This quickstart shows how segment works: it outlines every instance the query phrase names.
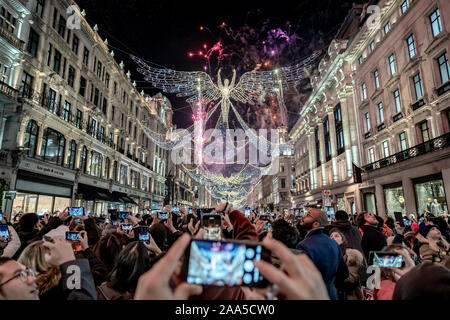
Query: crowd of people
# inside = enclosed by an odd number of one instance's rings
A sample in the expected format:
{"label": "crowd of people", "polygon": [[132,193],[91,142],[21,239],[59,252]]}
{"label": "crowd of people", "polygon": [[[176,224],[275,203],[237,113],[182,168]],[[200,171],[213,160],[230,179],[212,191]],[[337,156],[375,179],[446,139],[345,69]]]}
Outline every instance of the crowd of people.
{"label": "crowd of people", "polygon": [[[430,215],[405,217],[406,224],[389,217],[383,218],[365,211],[353,216],[338,210],[332,222],[324,211],[316,207],[306,208],[304,215],[261,213],[255,211],[245,214],[227,203],[217,205],[213,212],[221,216],[221,237],[223,241],[234,240],[258,242],[271,252],[270,259],[254,261],[255,266],[270,284],[266,289],[240,285],[231,287],[187,283],[181,275],[184,254],[192,239],[202,239],[205,233],[200,216],[195,209],[191,211],[181,206],[176,210],[167,205],[162,212],[169,214],[167,219],[159,219],[157,213],[149,215],[131,214],[121,220],[114,214],[99,216],[71,216],[68,209],[40,218],[37,214],[27,213],[10,222],[3,218],[2,223],[8,225],[8,238],[0,237],[0,300],[151,300],[155,299],[230,300],[290,299],[299,300],[367,300],[450,299],[450,229],[447,218]],[[378,273],[370,272],[372,252],[395,253],[403,261],[401,266],[380,267]],[[136,229],[148,229],[150,236],[148,241],[140,241]],[[80,233],[81,237],[75,241],[67,240],[67,232]],[[133,225],[129,230],[123,230],[122,224]]]}

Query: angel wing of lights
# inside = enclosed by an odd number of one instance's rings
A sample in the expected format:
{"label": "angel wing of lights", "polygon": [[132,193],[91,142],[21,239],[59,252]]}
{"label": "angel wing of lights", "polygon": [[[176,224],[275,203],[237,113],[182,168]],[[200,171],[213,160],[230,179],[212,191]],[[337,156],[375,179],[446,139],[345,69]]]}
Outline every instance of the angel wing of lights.
{"label": "angel wing of lights", "polygon": [[313,54],[298,63],[278,69],[269,71],[252,71],[244,73],[241,77],[238,83],[231,92],[230,96],[234,99],[243,103],[254,104],[261,94],[271,95],[273,96],[277,94],[276,89],[286,88],[298,85],[300,81],[304,79],[307,66],[320,56],[321,51],[315,51]]}
{"label": "angel wing of lights", "polygon": [[213,82],[211,78],[207,73],[200,71],[189,72],[177,71],[170,69],[162,69],[152,67],[139,58],[134,56],[130,57],[141,67],[136,70],[144,75],[146,81],[152,84],[153,87],[160,89],[168,93],[176,93],[178,97],[189,97],[186,102],[193,103],[197,100],[200,94],[206,103],[217,100],[221,97],[221,92]]}

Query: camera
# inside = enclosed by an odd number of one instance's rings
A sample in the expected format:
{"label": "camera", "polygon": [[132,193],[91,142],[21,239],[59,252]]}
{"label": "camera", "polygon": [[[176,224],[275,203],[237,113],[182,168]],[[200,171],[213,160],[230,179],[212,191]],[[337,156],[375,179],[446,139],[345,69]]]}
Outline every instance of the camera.
{"label": "camera", "polygon": [[118,212],[118,219],[123,220],[128,219],[128,218],[130,214],[130,212]]}
{"label": "camera", "polygon": [[271,253],[260,244],[243,241],[218,241],[193,239],[185,252],[185,257],[182,272],[182,277],[187,283],[203,285],[226,286],[226,287],[241,286],[267,287],[269,284],[267,280],[263,278],[254,264],[253,260],[265,260],[269,261]]}
{"label": "camera", "polygon": [[402,256],[394,252],[380,252],[372,251],[370,252],[369,261],[369,265],[372,265],[376,267],[391,268],[403,268],[405,265],[405,263]]}
{"label": "camera", "polygon": [[163,220],[168,219],[170,214],[168,213],[159,212],[157,213],[157,217],[159,220]]}
{"label": "camera", "polygon": [[134,230],[133,229],[133,225],[129,224],[122,224],[121,226],[121,230],[126,231]]}
{"label": "camera", "polygon": [[135,229],[135,233],[137,236],[139,241],[147,243],[147,244],[150,243],[150,235],[149,228],[147,227],[138,227],[136,228]]}
{"label": "camera", "polygon": [[82,236],[82,234],[77,232],[66,232],[66,240],[71,241],[80,241],[80,240]]}
{"label": "camera", "polygon": [[72,216],[84,216],[84,214],[85,212],[83,207],[69,207],[69,215]]}
{"label": "camera", "polygon": [[3,242],[8,243],[9,241],[9,234],[8,225],[6,224],[0,224],[0,237],[3,238]]}

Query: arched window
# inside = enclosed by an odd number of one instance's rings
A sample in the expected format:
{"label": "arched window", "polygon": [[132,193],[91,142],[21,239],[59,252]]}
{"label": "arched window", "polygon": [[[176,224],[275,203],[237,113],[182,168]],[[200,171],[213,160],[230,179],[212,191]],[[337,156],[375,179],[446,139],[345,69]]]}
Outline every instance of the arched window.
{"label": "arched window", "polygon": [[88,151],[86,146],[83,146],[82,151],[80,155],[80,168],[81,172],[86,173],[87,173],[87,155]]}
{"label": "arched window", "polygon": [[114,161],[113,168],[113,177],[114,181],[116,181],[117,183],[118,177],[118,162],[116,161]]}
{"label": "arched window", "polygon": [[105,179],[109,180],[110,178],[110,160],[107,156],[107,158],[105,158],[104,175],[103,175]]}
{"label": "arched window", "polygon": [[102,171],[102,155],[99,153],[95,151],[91,151],[91,161],[90,174],[99,178]]}
{"label": "arched window", "polygon": [[74,139],[70,143],[68,151],[68,168],[74,170],[75,168],[75,164],[77,148],[77,145]]}
{"label": "arched window", "polygon": [[24,148],[28,148],[27,155],[30,157],[34,157],[36,152],[36,148],[39,128],[35,120],[30,120],[27,125],[27,126],[24,139]]}
{"label": "arched window", "polygon": [[66,140],[64,136],[60,133],[50,128],[44,130],[41,152],[41,156],[44,161],[63,166],[65,144]]}

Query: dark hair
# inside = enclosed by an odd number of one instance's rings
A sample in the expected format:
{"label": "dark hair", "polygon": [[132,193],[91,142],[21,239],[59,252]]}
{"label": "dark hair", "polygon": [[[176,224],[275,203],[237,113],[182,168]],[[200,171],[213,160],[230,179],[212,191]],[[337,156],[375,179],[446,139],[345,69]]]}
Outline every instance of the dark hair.
{"label": "dark hair", "polygon": [[345,211],[341,210],[338,210],[335,214],[336,221],[337,220],[343,220],[347,221],[349,220],[349,216],[348,215]]}
{"label": "dark hair", "polygon": [[384,223],[384,219],[381,217],[377,215],[375,215],[375,219],[376,218],[378,222],[378,226],[379,228],[383,228]]}
{"label": "dark hair", "polygon": [[162,250],[164,251],[166,246],[167,241],[167,230],[165,226],[161,223],[155,223],[150,229],[150,233],[158,247]]}
{"label": "dark hair", "polygon": [[112,232],[114,233],[109,233],[100,239],[94,247],[94,252],[97,257],[101,260],[106,267],[109,273],[113,269],[117,261],[119,255],[122,249],[126,242],[124,236],[116,232]]}
{"label": "dark hair", "polygon": [[0,257],[0,266],[14,259],[7,257]]}
{"label": "dark hair", "polygon": [[348,245],[347,239],[344,233],[342,232],[337,228],[332,228],[329,232],[330,237],[331,235],[331,234],[336,232],[337,233],[341,236],[342,240],[342,244],[339,245],[341,249],[343,255],[345,255],[345,251]]}
{"label": "dark hair", "polygon": [[356,224],[358,227],[362,227],[365,223],[365,217],[364,217],[367,212],[361,212],[357,215],[356,220]]}
{"label": "dark hair", "polygon": [[35,213],[27,213],[21,217],[19,221],[20,229],[23,232],[31,231],[39,221],[39,218],[37,214]]}
{"label": "dark hair", "polygon": [[389,216],[388,216],[385,223],[390,229],[395,230],[395,222],[393,218]]}
{"label": "dark hair", "polygon": [[283,219],[276,219],[272,224],[272,234],[273,238],[280,241],[284,244],[289,248],[295,248],[298,242],[298,231],[288,223],[288,222]]}
{"label": "dark hair", "polygon": [[151,267],[151,260],[147,249],[140,241],[134,241],[127,245],[120,253],[116,264],[109,277],[110,287],[121,292],[134,292],[136,288],[138,280],[142,274],[148,271]]}

